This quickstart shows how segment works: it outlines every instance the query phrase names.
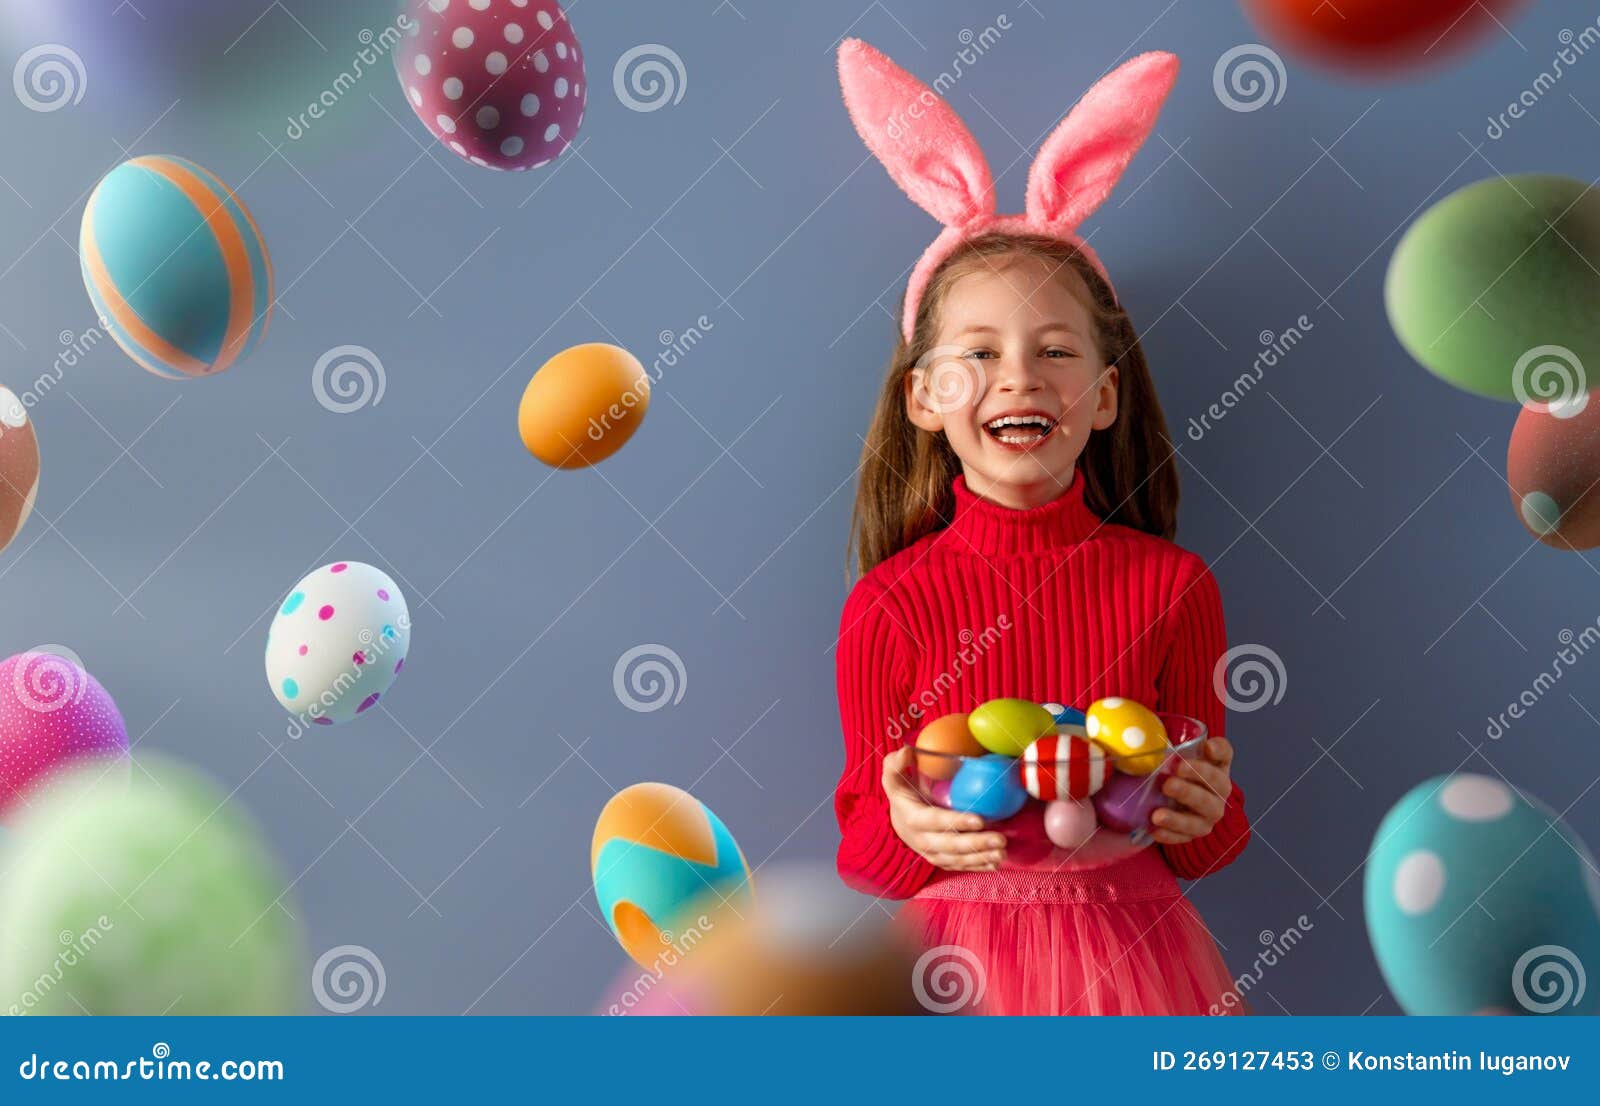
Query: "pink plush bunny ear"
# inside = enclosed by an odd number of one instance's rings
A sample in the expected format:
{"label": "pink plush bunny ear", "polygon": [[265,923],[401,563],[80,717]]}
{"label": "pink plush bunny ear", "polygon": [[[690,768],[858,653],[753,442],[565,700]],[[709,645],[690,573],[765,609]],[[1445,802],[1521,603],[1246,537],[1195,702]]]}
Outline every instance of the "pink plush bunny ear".
{"label": "pink plush bunny ear", "polygon": [[1156,50],[1130,59],[1095,84],[1080,100],[1044,142],[1030,170],[1026,195],[1026,212],[1030,218],[1071,232],[1106,199],[1142,144],[1146,140],[1175,81],[1179,67],[1177,56]]}
{"label": "pink plush bunny ear", "polygon": [[845,104],[859,135],[909,197],[945,225],[959,227],[994,215],[995,200],[989,165],[959,116],[931,89],[860,39],[845,39],[838,50],[839,76]]}

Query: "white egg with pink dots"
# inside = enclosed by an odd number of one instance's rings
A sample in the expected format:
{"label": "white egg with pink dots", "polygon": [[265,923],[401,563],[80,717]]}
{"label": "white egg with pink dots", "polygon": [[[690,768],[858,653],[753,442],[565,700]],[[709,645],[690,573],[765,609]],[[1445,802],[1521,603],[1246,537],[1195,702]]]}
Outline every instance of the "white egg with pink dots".
{"label": "white egg with pink dots", "polygon": [[382,570],[361,562],[336,562],[309,573],[284,597],[269,628],[265,660],[268,682],[281,705],[303,725],[329,725],[350,720],[376,706],[403,669],[410,642],[410,621],[407,605],[396,583]]}
{"label": "white egg with pink dots", "polygon": [[410,105],[428,130],[458,156],[482,167],[505,170],[527,170],[545,165],[569,147],[583,120],[587,86],[578,43],[564,12],[554,0],[408,0],[410,32],[394,52],[396,69]]}

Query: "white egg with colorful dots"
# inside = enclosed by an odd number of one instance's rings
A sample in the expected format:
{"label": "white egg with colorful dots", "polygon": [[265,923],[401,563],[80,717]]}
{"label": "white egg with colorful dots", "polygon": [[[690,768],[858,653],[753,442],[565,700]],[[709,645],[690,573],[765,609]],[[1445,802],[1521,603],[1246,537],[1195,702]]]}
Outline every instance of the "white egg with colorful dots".
{"label": "white egg with colorful dots", "polygon": [[268,683],[281,705],[296,717],[296,723],[329,725],[350,720],[374,707],[402,671],[411,641],[408,607],[395,581],[381,570],[361,562],[338,562],[319,568],[306,576],[283,599],[269,629],[265,660]]}

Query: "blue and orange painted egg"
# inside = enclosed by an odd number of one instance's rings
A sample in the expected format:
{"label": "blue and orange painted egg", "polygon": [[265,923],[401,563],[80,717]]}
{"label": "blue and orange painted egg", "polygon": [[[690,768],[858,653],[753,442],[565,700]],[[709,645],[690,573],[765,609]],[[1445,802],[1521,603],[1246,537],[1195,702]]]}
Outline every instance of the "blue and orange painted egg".
{"label": "blue and orange painted egg", "polygon": [[604,919],[626,951],[641,966],[654,971],[658,963],[671,963],[676,932],[685,926],[680,915],[704,895],[716,902],[749,894],[750,867],[728,829],[704,804],[682,789],[663,783],[645,782],[626,787],[607,803],[596,822],[591,849],[591,869],[595,892]]}
{"label": "blue and orange painted egg", "polygon": [[251,353],[266,333],[273,302],[273,277],[268,253],[257,224],[234,192],[206,169],[179,157],[159,155],[134,158],[116,167],[101,180],[89,198],[81,225],[80,256],[85,284],[94,307],[112,337],[133,360],[152,373],[170,380],[220,373]]}

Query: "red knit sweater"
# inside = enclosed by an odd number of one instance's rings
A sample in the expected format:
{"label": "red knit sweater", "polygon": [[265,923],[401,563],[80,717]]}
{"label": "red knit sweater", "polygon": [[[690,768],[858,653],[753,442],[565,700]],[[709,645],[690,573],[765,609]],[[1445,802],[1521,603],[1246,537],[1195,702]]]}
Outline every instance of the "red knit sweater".
{"label": "red knit sweater", "polygon": [[[1081,472],[1061,497],[1037,509],[1013,510],[982,500],[956,479],[953,523],[881,563],[857,583],[844,606],[837,655],[837,681],[846,757],[834,804],[842,835],[836,864],[846,883],[873,894],[899,899],[913,895],[936,871],[894,834],[881,784],[882,757],[913,737],[927,721],[1003,696],[1084,707],[1095,699],[1114,695],[1201,719],[1214,737],[1225,734],[1224,706],[1213,690],[1213,669],[1226,648],[1222,606],[1216,582],[1200,558],[1162,539],[1100,520],[1084,503]],[[1161,846],[1175,875],[1193,879],[1218,870],[1242,852],[1250,836],[1241,793],[1236,783],[1223,816],[1209,835],[1181,846]]]}

